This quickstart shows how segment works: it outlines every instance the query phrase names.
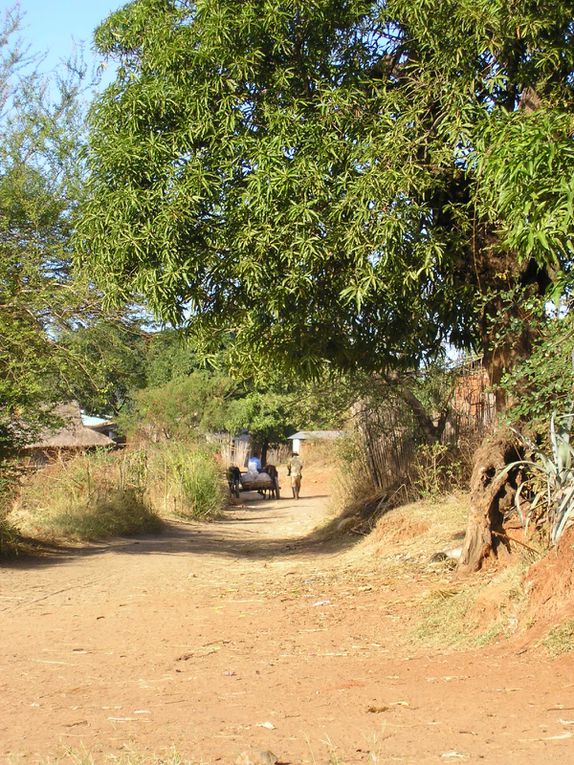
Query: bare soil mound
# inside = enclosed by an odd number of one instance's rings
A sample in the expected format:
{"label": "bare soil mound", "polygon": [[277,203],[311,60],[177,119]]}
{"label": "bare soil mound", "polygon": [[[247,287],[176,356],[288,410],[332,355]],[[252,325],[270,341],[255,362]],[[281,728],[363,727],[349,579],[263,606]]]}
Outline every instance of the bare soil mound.
{"label": "bare soil mound", "polygon": [[[549,640],[548,648],[553,653],[562,653],[574,650],[574,528],[570,528],[564,534],[558,545],[543,558],[532,565],[524,576],[524,586],[528,596],[528,605],[520,621],[527,631],[522,639],[523,645],[528,645],[540,643],[544,645]],[[553,636],[562,634],[563,639],[560,645],[553,644]]]}

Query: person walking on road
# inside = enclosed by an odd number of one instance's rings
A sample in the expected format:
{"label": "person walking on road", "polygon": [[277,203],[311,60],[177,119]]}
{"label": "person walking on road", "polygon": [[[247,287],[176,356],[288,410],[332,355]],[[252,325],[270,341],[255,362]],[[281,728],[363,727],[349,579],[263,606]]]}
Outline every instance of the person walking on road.
{"label": "person walking on road", "polygon": [[291,477],[291,486],[292,484],[293,497],[298,501],[300,490],[303,464],[298,454],[295,451],[288,463],[287,468],[288,475]]}

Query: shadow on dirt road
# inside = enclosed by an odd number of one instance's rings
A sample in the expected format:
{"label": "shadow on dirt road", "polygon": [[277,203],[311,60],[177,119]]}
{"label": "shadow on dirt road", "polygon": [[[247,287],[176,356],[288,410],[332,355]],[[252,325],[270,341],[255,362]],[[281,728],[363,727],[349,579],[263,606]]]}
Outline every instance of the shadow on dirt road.
{"label": "shadow on dirt road", "polygon": [[38,544],[26,555],[3,563],[3,568],[36,568],[67,562],[74,558],[114,553],[133,555],[177,555],[184,554],[267,560],[278,557],[331,555],[353,546],[359,537],[342,536],[326,539],[322,531],[325,493],[301,498],[298,502],[288,497],[273,501],[261,499],[254,493],[242,496],[242,504],[228,507],[219,519],[209,522],[166,521],[161,534],[139,536],[83,545]]}

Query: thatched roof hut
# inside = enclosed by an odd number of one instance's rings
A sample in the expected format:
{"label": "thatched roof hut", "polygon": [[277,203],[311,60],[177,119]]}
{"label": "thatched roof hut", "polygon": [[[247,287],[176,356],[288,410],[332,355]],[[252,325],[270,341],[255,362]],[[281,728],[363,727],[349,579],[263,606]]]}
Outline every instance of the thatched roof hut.
{"label": "thatched roof hut", "polygon": [[80,408],[77,401],[57,406],[53,413],[63,423],[61,427],[53,429],[46,428],[39,435],[38,440],[24,447],[25,451],[35,458],[44,461],[64,453],[74,453],[97,448],[113,448],[115,445],[114,441],[105,435],[83,425]]}

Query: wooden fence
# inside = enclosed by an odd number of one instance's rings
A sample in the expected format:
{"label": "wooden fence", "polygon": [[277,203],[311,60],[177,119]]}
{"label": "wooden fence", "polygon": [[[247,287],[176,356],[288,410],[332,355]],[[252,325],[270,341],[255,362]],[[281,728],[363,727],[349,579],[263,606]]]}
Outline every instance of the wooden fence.
{"label": "wooden fence", "polygon": [[[241,438],[235,438],[228,434],[214,434],[210,436],[210,443],[216,443],[224,466],[235,465],[241,468],[246,467],[248,460],[251,455],[251,448],[249,440]],[[281,444],[270,446],[267,451],[266,464],[279,465],[288,461],[291,451],[289,445]]]}
{"label": "wooden fence", "polygon": [[[353,412],[356,425],[362,443],[366,469],[374,486],[384,491],[402,482],[408,483],[412,477],[412,466],[420,455],[422,439],[412,412],[400,397],[391,392],[384,402],[374,406],[365,400],[356,404]],[[471,361],[457,370],[448,406],[449,413],[439,442],[450,447],[452,452],[459,450],[469,459],[474,447],[492,426],[496,415],[494,395],[489,391],[486,372],[479,361]]]}

